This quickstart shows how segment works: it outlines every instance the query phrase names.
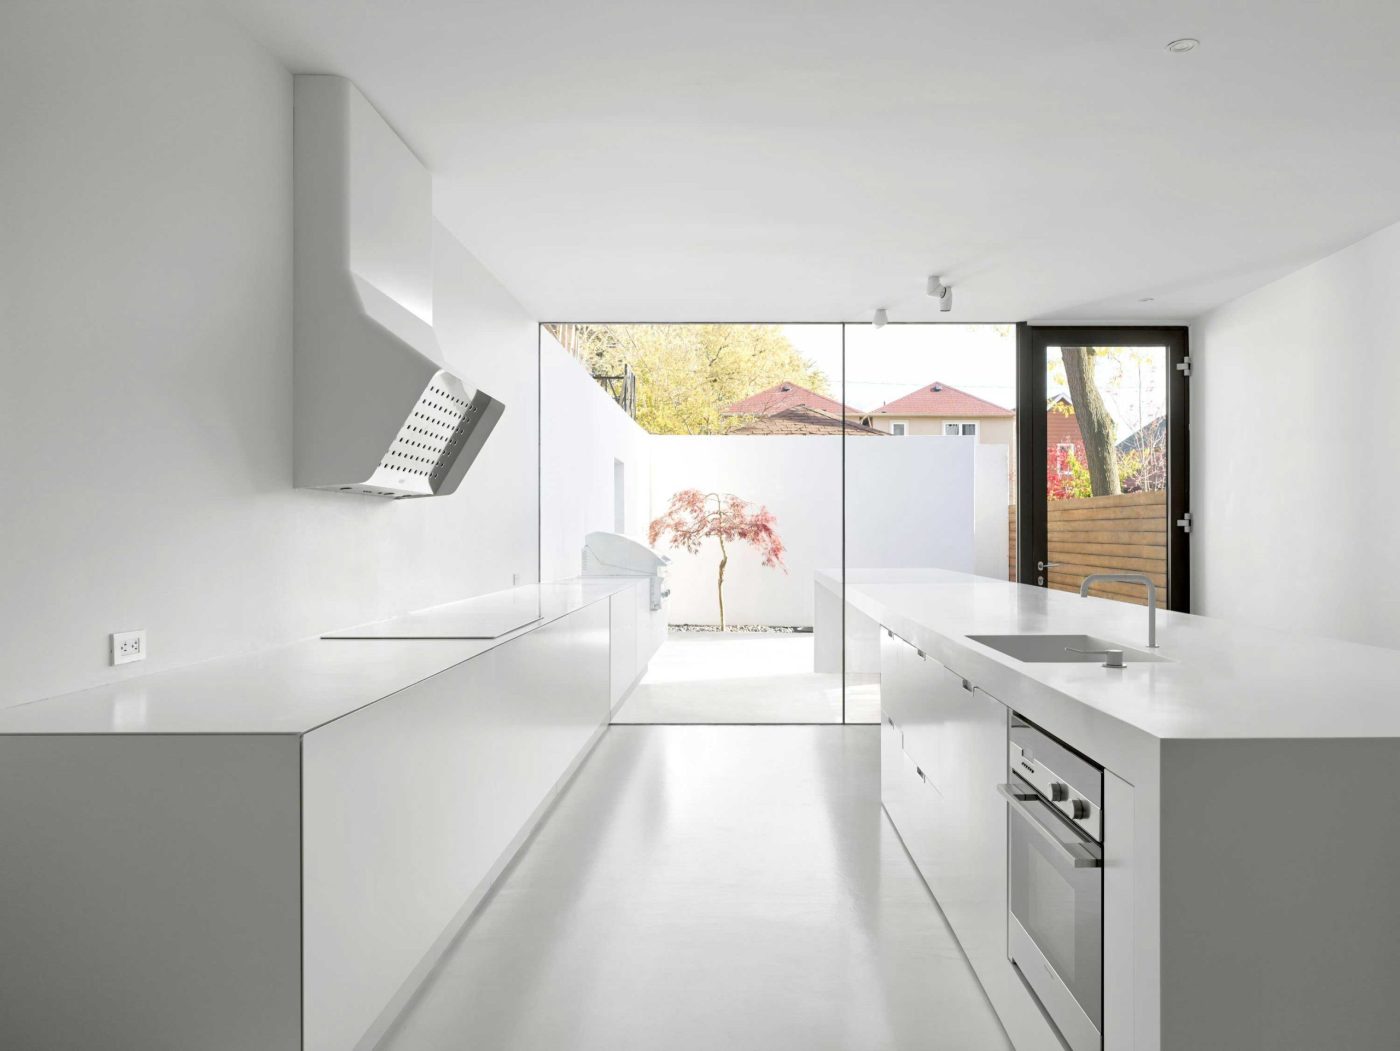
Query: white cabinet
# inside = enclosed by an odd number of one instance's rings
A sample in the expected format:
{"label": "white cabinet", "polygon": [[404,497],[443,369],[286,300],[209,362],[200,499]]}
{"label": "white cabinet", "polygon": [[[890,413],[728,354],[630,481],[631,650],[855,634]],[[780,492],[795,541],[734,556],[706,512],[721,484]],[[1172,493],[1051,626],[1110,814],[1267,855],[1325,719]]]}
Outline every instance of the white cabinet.
{"label": "white cabinet", "polygon": [[947,818],[941,826],[940,852],[934,875],[935,895],[969,956],[1006,960],[1006,894],[1007,838],[1006,805],[995,786],[1006,780],[1008,710],[981,690],[962,689],[944,711],[938,729],[945,774],[939,785],[947,802]]}
{"label": "white cabinet", "polygon": [[946,910],[986,901],[986,888],[1005,866],[1005,810],[994,786],[1005,780],[1007,711],[1003,706],[933,658],[887,632],[882,642],[882,705],[886,717],[899,731],[901,748],[918,778],[934,788],[937,819],[925,818],[922,822],[932,834],[927,864],[920,862],[921,871]]}
{"label": "white cabinet", "polygon": [[941,666],[898,637],[884,631],[880,639],[883,740],[882,747],[882,801],[912,858],[931,887],[946,845],[947,799],[943,791],[948,772],[941,750],[937,721],[940,707],[946,706],[946,693],[951,676]]}
{"label": "white cabinet", "polygon": [[610,676],[610,705],[615,711],[645,673],[650,661],[665,640],[667,628],[665,609],[652,610],[650,578],[638,578],[635,585],[612,595],[609,601],[611,633]]}
{"label": "white cabinet", "polygon": [[204,1051],[300,1051],[301,1042],[299,742],[285,734],[56,734],[0,735],[0,932],[0,1048],[200,1049]]}
{"label": "white cabinet", "polygon": [[[418,665],[410,682],[303,728],[238,732],[120,730],[0,734],[0,932],[0,1048],[195,1048],[205,1051],[341,1051],[376,1043],[606,726],[609,717],[610,601],[607,595],[462,660],[450,657],[460,646],[440,640],[444,655]],[[236,713],[261,681],[285,691],[280,679],[258,680],[265,657],[242,667],[224,662],[180,674],[178,692],[192,694],[195,713],[213,703],[200,697],[229,698]],[[304,658],[320,691],[350,692],[349,677],[376,674],[375,656],[337,664],[338,642],[316,642],[317,656]],[[377,655],[420,643],[379,640],[368,645]],[[144,705],[156,687],[133,680],[129,693]],[[635,588],[621,593],[631,610]]]}
{"label": "white cabinet", "polygon": [[651,586],[649,580],[637,587],[634,593],[637,611],[637,673],[638,677],[645,673],[650,661],[660,647],[666,640],[668,628],[665,601],[660,602],[661,608],[653,610],[651,602]]}
{"label": "white cabinet", "polygon": [[616,708],[639,675],[641,666],[639,640],[642,630],[638,619],[642,616],[636,596],[642,589],[636,588],[612,595],[609,600],[610,618],[610,707]]}
{"label": "white cabinet", "polygon": [[380,1035],[468,913],[608,719],[609,603],[599,602],[554,621],[304,736],[301,761],[304,999],[305,1051],[333,1051],[354,1046],[367,1033]]}
{"label": "white cabinet", "polygon": [[1018,1051],[1059,1051],[1061,1044],[1007,957],[1007,807],[995,786],[1007,780],[1007,743],[1008,709],[987,693],[911,645],[885,631],[881,637],[882,759],[882,803],[959,941]]}

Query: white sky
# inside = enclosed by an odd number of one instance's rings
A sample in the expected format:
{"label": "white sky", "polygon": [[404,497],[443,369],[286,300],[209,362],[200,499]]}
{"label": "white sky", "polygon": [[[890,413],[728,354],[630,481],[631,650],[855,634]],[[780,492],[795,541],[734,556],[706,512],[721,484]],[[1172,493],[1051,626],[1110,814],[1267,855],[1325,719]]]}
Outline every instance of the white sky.
{"label": "white sky", "polygon": [[[867,411],[937,380],[1012,410],[1015,406],[1015,333],[1008,328],[1004,337],[991,325],[931,324],[891,325],[878,329],[868,325],[853,325],[846,328],[846,366],[845,403]],[[841,401],[841,327],[837,325],[785,325],[782,330],[797,350],[825,371],[834,397]]]}
{"label": "white sky", "polygon": [[[871,324],[846,326],[846,375],[844,401],[855,408],[868,411],[937,380],[1009,409],[1015,409],[1015,331],[1007,326],[951,324],[892,324],[876,330]],[[1147,349],[1127,352],[1123,360],[1102,362],[1096,372],[1100,390],[1115,421],[1120,440],[1165,412],[1165,352]],[[784,325],[782,330],[796,349],[826,373],[833,397],[841,401],[841,325]],[[1052,377],[1047,384],[1052,395],[1064,387]]]}

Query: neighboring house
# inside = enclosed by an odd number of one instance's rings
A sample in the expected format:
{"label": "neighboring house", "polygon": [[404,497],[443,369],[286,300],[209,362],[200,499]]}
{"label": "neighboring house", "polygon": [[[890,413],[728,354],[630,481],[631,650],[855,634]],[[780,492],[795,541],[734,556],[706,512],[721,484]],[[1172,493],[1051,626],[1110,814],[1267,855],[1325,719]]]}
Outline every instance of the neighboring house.
{"label": "neighboring house", "polygon": [[1161,416],[1151,421],[1119,442],[1115,448],[1120,456],[1136,451],[1148,452],[1166,448],[1166,416]]}
{"label": "neighboring house", "polygon": [[[1166,483],[1166,420],[1164,416],[1153,420],[1118,442],[1115,447],[1120,467],[1120,483],[1123,494],[1164,488]],[[1070,400],[1064,393],[1058,393],[1049,399],[1047,406],[1047,449],[1054,451],[1061,476],[1070,475],[1069,454],[1073,455],[1081,464],[1086,462],[1085,443]],[[1131,464],[1130,457],[1138,461]]]}
{"label": "neighboring house", "polygon": [[1116,448],[1119,459],[1122,491],[1126,493],[1158,490],[1166,488],[1166,455],[1167,421],[1163,415],[1153,420],[1118,442]]}
{"label": "neighboring house", "polygon": [[838,417],[855,415],[856,411],[826,396],[789,382],[784,381],[732,404],[720,411],[722,416],[771,416],[789,409],[800,407],[818,410]]}
{"label": "neighboring house", "polygon": [[885,436],[885,432],[862,424],[856,420],[839,416],[829,412],[804,405],[795,405],[776,412],[754,416],[750,421],[727,433],[737,435],[854,435]]}
{"label": "neighboring house", "polygon": [[1014,411],[936,381],[870,412],[858,414],[861,422],[893,435],[975,436],[980,443],[1012,446],[1014,442]]}
{"label": "neighboring house", "polygon": [[1055,451],[1061,474],[1067,476],[1070,472],[1068,465],[1071,453],[1082,464],[1085,460],[1085,444],[1072,404],[1066,395],[1058,393],[1048,399],[1046,422],[1047,449]]}

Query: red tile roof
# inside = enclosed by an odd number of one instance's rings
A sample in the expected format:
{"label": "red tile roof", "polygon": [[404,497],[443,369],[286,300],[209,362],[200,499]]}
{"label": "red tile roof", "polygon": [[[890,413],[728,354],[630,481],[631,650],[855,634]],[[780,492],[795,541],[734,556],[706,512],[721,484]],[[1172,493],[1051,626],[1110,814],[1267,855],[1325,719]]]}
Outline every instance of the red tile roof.
{"label": "red tile roof", "polygon": [[803,405],[797,405],[778,412],[756,416],[753,420],[729,432],[736,435],[862,435],[887,436],[885,432],[864,425],[853,419],[842,420],[840,416]]}
{"label": "red tile roof", "polygon": [[1013,411],[936,381],[873,410],[872,415],[924,416],[958,418],[999,417],[1014,417]]}
{"label": "red tile roof", "polygon": [[772,415],[797,406],[803,406],[824,411],[839,416],[843,414],[857,414],[857,410],[845,407],[835,400],[795,384],[784,381],[732,404],[722,410],[722,415]]}

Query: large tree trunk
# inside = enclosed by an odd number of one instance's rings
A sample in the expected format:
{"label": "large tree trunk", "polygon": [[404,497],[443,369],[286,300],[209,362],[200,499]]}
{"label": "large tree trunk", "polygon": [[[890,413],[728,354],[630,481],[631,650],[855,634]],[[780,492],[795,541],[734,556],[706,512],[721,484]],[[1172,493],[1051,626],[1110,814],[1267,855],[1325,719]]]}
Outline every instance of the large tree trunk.
{"label": "large tree trunk", "polygon": [[1093,496],[1117,495],[1121,492],[1117,460],[1114,423],[1100,395],[1094,380],[1094,348],[1080,348],[1063,347],[1061,351],[1072,404],[1079,429],[1085,443],[1086,458]]}

